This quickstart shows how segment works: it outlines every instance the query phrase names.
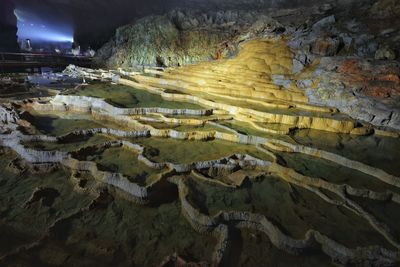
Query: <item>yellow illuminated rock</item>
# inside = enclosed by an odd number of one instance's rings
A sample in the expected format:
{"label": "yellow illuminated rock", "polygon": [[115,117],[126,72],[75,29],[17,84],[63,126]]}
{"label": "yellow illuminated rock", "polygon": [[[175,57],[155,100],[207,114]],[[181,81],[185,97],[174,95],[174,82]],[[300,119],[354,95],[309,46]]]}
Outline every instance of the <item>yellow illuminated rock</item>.
{"label": "yellow illuminated rock", "polygon": [[[196,64],[179,68],[168,69],[164,72],[158,71],[152,75],[133,75],[132,80],[120,79],[119,83],[158,94],[167,100],[181,101],[199,104],[205,107],[224,111],[233,116],[235,120],[247,122],[256,129],[266,133],[283,134],[289,133],[290,129],[313,129],[325,131],[358,135],[365,135],[372,132],[368,129],[360,126],[351,118],[338,112],[335,108],[317,106],[309,104],[307,97],[295,84],[295,76],[292,72],[293,64],[293,56],[284,39],[269,40],[257,39],[242,44],[240,51],[234,58]],[[285,130],[273,130],[267,125],[282,124],[290,126]]]}

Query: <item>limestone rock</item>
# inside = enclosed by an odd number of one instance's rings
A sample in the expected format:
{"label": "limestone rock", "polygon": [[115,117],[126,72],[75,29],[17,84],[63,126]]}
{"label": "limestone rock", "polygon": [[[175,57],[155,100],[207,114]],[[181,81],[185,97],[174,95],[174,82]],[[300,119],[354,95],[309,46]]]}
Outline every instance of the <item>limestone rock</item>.
{"label": "limestone rock", "polygon": [[236,52],[236,47],[239,42],[253,38],[272,34],[285,32],[285,27],[276,20],[257,11],[245,10],[210,11],[205,13],[201,11],[188,9],[175,9],[162,16],[152,16],[141,19],[132,24],[121,27],[117,29],[115,37],[106,44],[97,53],[95,59],[98,64],[106,62],[107,67],[122,67],[157,66],[162,67],[179,66],[226,57]]}
{"label": "limestone rock", "polygon": [[384,18],[399,17],[400,15],[400,5],[399,1],[395,0],[378,0],[372,7],[371,11],[372,15],[376,16],[379,18]]}
{"label": "limestone rock", "polygon": [[315,42],[312,47],[312,53],[322,56],[332,56],[336,55],[339,50],[339,48],[341,43],[339,38],[337,37],[319,37]]}
{"label": "limestone rock", "polygon": [[8,124],[15,123],[19,120],[18,116],[15,111],[2,106],[0,106],[0,120],[2,123],[3,124]]}
{"label": "limestone rock", "polygon": [[20,124],[20,119],[18,115],[14,109],[1,105],[0,106],[0,134],[3,133],[10,132],[8,131],[13,131],[18,128],[19,122]]}
{"label": "limestone rock", "polygon": [[292,70],[294,74],[301,72],[304,68],[305,67],[304,64],[300,61],[296,59],[294,59],[293,62],[293,70]]}
{"label": "limestone rock", "polygon": [[225,32],[210,33],[206,31],[198,29],[201,23],[207,23],[206,19],[202,21],[185,17],[181,11],[170,15],[175,17],[161,16],[157,16],[147,17],[138,21],[134,24],[122,27],[117,30],[115,38],[103,47],[98,53],[96,58],[99,63],[106,62],[109,67],[119,67],[152,66],[171,66],[182,65],[199,61],[212,59],[216,53],[221,42],[229,37]]}
{"label": "limestone rock", "polygon": [[265,32],[272,32],[281,29],[283,32],[284,30],[283,25],[278,22],[270,17],[263,15],[253,23],[249,30],[249,32],[251,32],[254,34],[259,34]]}
{"label": "limestone rock", "polygon": [[332,25],[335,24],[336,20],[334,15],[330,15],[332,16],[326,17],[324,18],[315,23],[312,28],[313,31],[319,31]]}
{"label": "limestone rock", "polygon": [[387,45],[381,45],[377,51],[376,51],[375,55],[375,59],[380,60],[385,60],[383,59],[392,60],[396,59],[396,55],[394,51]]}
{"label": "limestone rock", "polygon": [[376,41],[374,36],[369,34],[362,34],[356,38],[355,39],[355,46],[357,51],[357,55],[361,57],[368,57],[374,55],[376,51],[378,48],[378,44]]}
{"label": "limestone rock", "polygon": [[389,63],[386,61],[371,61],[360,59],[351,59],[330,57],[322,59],[320,64],[314,73],[312,81],[318,81],[318,85],[314,89],[309,79],[302,82],[297,82],[299,86],[305,89],[311,103],[339,108],[340,112],[345,113],[356,119],[368,122],[377,126],[384,126],[396,129],[400,129],[400,111],[397,104],[400,98],[400,68],[399,64],[395,62]]}

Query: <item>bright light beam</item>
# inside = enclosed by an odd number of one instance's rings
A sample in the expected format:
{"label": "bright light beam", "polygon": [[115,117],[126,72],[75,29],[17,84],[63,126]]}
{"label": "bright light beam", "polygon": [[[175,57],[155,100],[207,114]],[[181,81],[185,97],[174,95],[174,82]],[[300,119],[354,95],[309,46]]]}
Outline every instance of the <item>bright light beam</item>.
{"label": "bright light beam", "polygon": [[17,18],[18,36],[19,40],[31,39],[32,41],[52,43],[74,43],[73,31],[71,26],[52,23],[46,22],[45,20],[38,18],[34,15],[18,9],[15,9],[14,12]]}

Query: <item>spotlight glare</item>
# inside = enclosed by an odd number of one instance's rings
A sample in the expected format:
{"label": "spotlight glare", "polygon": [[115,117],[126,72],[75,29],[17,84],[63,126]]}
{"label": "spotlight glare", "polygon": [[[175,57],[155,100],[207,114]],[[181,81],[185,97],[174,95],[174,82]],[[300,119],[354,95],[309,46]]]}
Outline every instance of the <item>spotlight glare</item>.
{"label": "spotlight glare", "polygon": [[38,42],[55,43],[72,43],[74,42],[72,26],[57,22],[48,22],[43,19],[37,18],[34,14],[16,9],[13,11],[17,18],[17,22],[18,32],[17,34],[20,41],[28,39]]}

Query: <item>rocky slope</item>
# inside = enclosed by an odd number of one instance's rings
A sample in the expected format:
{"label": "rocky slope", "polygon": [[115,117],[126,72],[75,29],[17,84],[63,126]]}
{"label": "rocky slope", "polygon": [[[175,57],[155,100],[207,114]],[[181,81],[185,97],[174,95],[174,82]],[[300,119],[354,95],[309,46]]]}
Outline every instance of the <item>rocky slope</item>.
{"label": "rocky slope", "polygon": [[[173,11],[164,16],[153,16],[118,30],[118,38],[109,43],[109,50],[104,57],[110,67],[124,67],[118,70],[91,69],[69,66],[62,74],[86,83],[59,92],[59,85],[70,87],[64,77],[57,86],[58,91],[38,87],[19,89],[19,76],[3,77],[0,82],[6,86],[0,100],[0,266],[252,266],[339,266],[394,267],[400,264],[400,212],[400,165],[399,80],[400,72],[396,39],[399,34],[395,1],[381,1],[368,5],[364,2],[352,9],[329,5],[269,11],[233,11],[227,12]],[[255,3],[256,0],[240,0],[236,3]],[[207,3],[199,0],[188,0],[187,3]],[[161,69],[142,65],[166,66]],[[144,71],[132,71],[136,65]],[[367,18],[367,14],[382,18]],[[235,0],[226,0],[227,6]]]}
{"label": "rocky slope", "polygon": [[100,50],[97,57],[99,63],[106,62],[108,67],[132,67],[142,65],[158,66],[163,67],[184,65],[201,61],[216,59],[222,56],[218,52],[225,48],[229,48],[230,41],[246,28],[249,28],[259,15],[257,12],[235,11],[203,13],[199,11],[189,10],[174,10],[163,16],[154,16],[146,17],[131,25],[128,25],[117,29],[115,37]]}
{"label": "rocky slope", "polygon": [[[164,14],[174,8],[189,8],[207,10],[226,10],[231,9],[258,10],[273,7],[308,5],[320,2],[315,0],[311,1],[301,0],[227,0],[171,0],[167,1],[163,0],[114,0],[111,5],[108,0],[94,0],[90,1],[70,0],[55,1],[53,0],[11,0],[16,3],[17,7],[44,18],[49,22],[63,22],[67,24],[73,24],[75,32],[75,40],[83,47],[89,46],[98,49],[113,36],[115,29],[126,24],[146,16],[157,14]],[[13,15],[12,11],[7,14]]]}
{"label": "rocky slope", "polygon": [[[65,92],[54,97],[19,101],[7,106],[0,105],[0,133],[1,163],[6,176],[1,180],[2,200],[2,229],[12,229],[7,237],[11,241],[34,232],[31,238],[7,244],[0,253],[0,264],[7,266],[17,263],[26,266],[39,254],[38,265],[72,266],[87,266],[86,262],[99,267],[117,263],[122,266],[264,266],[274,254],[280,254],[271,260],[271,264],[284,262],[281,266],[292,266],[296,263],[314,259],[308,266],[398,266],[399,260],[398,226],[395,213],[385,206],[400,204],[398,166],[379,168],[374,165],[368,165],[358,156],[343,156],[354,148],[343,144],[335,153],[331,149],[339,145],[323,135],[321,140],[330,148],[325,150],[315,143],[303,145],[301,139],[284,138],[279,134],[266,137],[244,134],[220,123],[227,119],[220,108],[209,110],[169,109],[157,105],[152,108],[115,106],[98,97],[70,95]],[[34,120],[45,114],[57,114],[69,118],[57,126],[65,130],[64,134],[49,131]],[[368,139],[353,136],[365,150],[369,160],[394,150],[380,146],[386,140],[376,135],[377,146],[364,143]],[[254,48],[249,52],[241,53],[241,57],[255,56],[264,46],[288,52],[281,42],[274,48],[268,43],[255,40],[245,45]],[[257,239],[255,245],[262,250],[254,254],[247,245],[235,249],[237,239],[235,233]],[[107,128],[91,128],[87,120],[86,127],[78,127],[80,115],[99,122],[107,118]],[[115,93],[124,89],[116,84],[107,95],[116,103],[126,98]],[[205,121],[195,129],[176,129],[176,124],[187,127],[196,121]],[[91,95],[91,84],[73,90]],[[177,94],[170,91],[161,94],[184,98],[195,97],[188,94]],[[291,162],[297,158],[308,170],[304,172]],[[289,69],[291,63],[287,59],[282,66],[276,66],[275,70]],[[203,128],[209,119],[214,121],[214,129]],[[338,180],[344,169],[351,179]],[[93,71],[88,76],[102,78],[101,71]],[[322,163],[331,164],[335,172],[327,171]],[[397,148],[398,139],[386,139]],[[174,213],[164,209],[171,204],[175,206]],[[383,208],[389,215],[382,217],[378,211]],[[145,174],[133,174],[136,169],[146,170]],[[73,131],[66,126],[68,120],[72,120]],[[232,59],[230,67],[241,67]],[[322,172],[314,171],[313,167],[322,168]],[[399,157],[393,153],[392,163]],[[157,128],[150,123],[158,120]],[[96,92],[105,90],[95,86]],[[317,252],[325,255],[320,260]],[[34,227],[25,227],[28,221]],[[167,100],[158,103],[165,106]],[[193,151],[190,155],[184,147]],[[269,243],[261,241],[264,236]],[[83,73],[88,70],[75,69]]]}
{"label": "rocky slope", "polygon": [[[356,119],[379,126],[400,130],[400,115],[398,102],[400,89],[400,69],[398,59],[399,51],[400,27],[392,23],[400,18],[396,15],[400,5],[393,1],[363,1],[351,6],[340,4],[328,4],[290,9],[270,9],[266,11],[222,11],[205,13],[193,10],[174,10],[163,16],[147,17],[135,23],[118,29],[116,37],[99,51],[97,61],[105,63],[110,68],[140,68],[144,66],[157,66],[162,67],[181,66],[202,61],[219,60],[236,56],[241,43],[255,38],[262,39],[270,39],[279,38],[285,40],[292,54],[292,67],[289,72],[277,73],[278,79],[271,79],[276,86],[284,87],[294,83],[306,96],[310,104],[332,107]],[[281,56],[278,51],[275,58],[288,58],[287,54]]]}
{"label": "rocky slope", "polygon": [[266,32],[284,33],[290,40],[291,48],[297,53],[310,52],[306,63],[310,63],[318,57],[345,56],[370,57],[393,60],[398,56],[400,35],[398,27],[393,22],[398,22],[398,3],[386,0],[374,1],[364,0],[355,4],[351,1],[344,1],[340,4],[329,3],[288,9],[277,8],[259,9],[217,9],[209,11],[203,11],[199,9],[175,9],[162,16],[154,16],[146,17],[135,22],[117,29],[114,38],[99,50],[98,63],[108,63],[108,66],[131,67],[138,65],[167,66],[173,66],[213,59],[222,58],[218,53],[225,48],[231,49],[242,41],[256,37],[265,37]]}

